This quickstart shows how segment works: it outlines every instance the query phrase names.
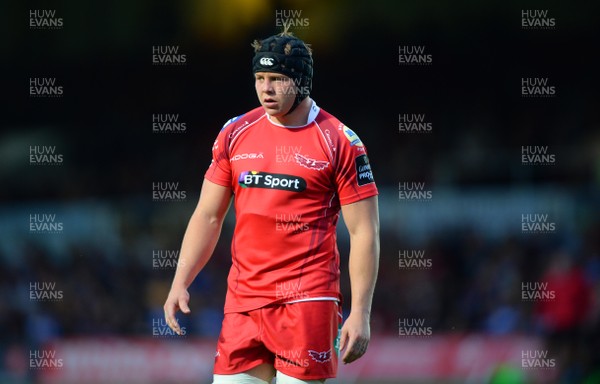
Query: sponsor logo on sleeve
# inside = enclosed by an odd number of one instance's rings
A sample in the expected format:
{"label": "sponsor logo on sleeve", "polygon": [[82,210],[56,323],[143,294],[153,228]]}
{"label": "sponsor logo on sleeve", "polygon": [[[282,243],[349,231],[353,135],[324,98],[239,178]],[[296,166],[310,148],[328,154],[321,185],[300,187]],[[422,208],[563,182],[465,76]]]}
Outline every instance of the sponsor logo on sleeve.
{"label": "sponsor logo on sleeve", "polygon": [[366,154],[356,157],[355,162],[357,178],[357,182],[359,186],[363,186],[370,183],[374,183],[374,180],[369,160]]}
{"label": "sponsor logo on sleeve", "polygon": [[351,146],[355,146],[362,147],[363,145],[362,141],[360,139],[357,134],[348,127],[344,125],[343,128],[343,132],[346,137],[350,142]]}
{"label": "sponsor logo on sleeve", "polygon": [[302,177],[284,174],[276,174],[259,171],[244,171],[240,173],[238,180],[239,185],[243,188],[256,188],[275,189],[293,192],[301,192],[305,190],[307,186],[306,182]]}
{"label": "sponsor logo on sleeve", "polygon": [[222,130],[230,124],[236,121],[245,115],[243,114],[238,116],[237,116],[230,119],[224,124],[221,130]]}

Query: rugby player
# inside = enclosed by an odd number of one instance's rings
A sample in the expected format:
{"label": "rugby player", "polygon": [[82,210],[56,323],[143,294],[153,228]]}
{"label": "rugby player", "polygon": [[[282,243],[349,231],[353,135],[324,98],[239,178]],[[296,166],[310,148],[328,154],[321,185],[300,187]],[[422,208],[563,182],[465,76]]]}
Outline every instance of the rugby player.
{"label": "rugby player", "polygon": [[[164,309],[166,321],[175,332],[181,332],[175,316],[178,310],[190,314],[188,287],[209,260],[219,237],[224,218],[233,199],[236,222],[231,247],[232,264],[229,272],[222,327],[216,349],[213,384],[269,384],[274,376],[278,384],[319,383],[336,376],[339,354],[343,363],[350,363],[364,355],[370,339],[370,314],[378,267],[379,241],[378,192],[365,146],[355,132],[317,105],[310,97],[313,73],[312,49],[300,39],[287,31],[253,43],[255,53],[252,62],[256,93],[261,106],[227,121],[212,146],[213,159],[205,174],[198,204],[189,221],[181,246],[180,259]],[[340,259],[336,239],[336,227],[341,212],[350,236],[349,271],[351,287],[350,311],[346,320],[342,319],[342,296],[340,290]]]}

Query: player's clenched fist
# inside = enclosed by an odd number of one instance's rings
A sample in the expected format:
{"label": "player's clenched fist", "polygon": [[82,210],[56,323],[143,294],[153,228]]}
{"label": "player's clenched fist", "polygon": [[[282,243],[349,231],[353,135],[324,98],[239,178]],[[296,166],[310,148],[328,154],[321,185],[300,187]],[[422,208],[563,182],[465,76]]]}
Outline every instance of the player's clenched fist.
{"label": "player's clenched fist", "polygon": [[175,317],[176,312],[179,310],[185,314],[189,314],[191,312],[188,305],[190,296],[188,292],[185,288],[175,289],[177,288],[172,288],[164,305],[165,319],[167,324],[173,331],[179,335],[181,335],[181,329]]}

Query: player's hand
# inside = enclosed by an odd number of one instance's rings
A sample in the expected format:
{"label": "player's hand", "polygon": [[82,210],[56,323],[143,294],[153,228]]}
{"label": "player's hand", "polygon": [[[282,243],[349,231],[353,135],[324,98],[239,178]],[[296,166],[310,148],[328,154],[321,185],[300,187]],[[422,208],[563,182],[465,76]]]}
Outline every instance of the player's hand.
{"label": "player's hand", "polygon": [[182,333],[181,329],[175,317],[176,312],[180,309],[183,314],[189,314],[191,311],[188,305],[190,296],[186,288],[172,288],[170,292],[164,305],[164,310],[166,323],[173,331],[179,335],[183,334]]}
{"label": "player's hand", "polygon": [[348,318],[345,322],[342,328],[340,344],[340,351],[345,350],[342,357],[342,360],[345,365],[358,359],[364,355],[367,349],[370,339],[370,328],[368,315],[355,313],[351,312]]}

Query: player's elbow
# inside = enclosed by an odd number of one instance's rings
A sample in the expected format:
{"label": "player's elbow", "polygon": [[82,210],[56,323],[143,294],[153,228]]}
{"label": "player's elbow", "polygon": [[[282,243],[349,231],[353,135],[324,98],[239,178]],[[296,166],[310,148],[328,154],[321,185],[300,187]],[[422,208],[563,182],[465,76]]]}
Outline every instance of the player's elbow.
{"label": "player's elbow", "polygon": [[363,238],[367,239],[371,239],[375,241],[379,239],[379,235],[380,229],[379,221],[376,216],[370,215],[366,215],[358,220],[355,220],[352,224],[354,225],[348,225],[348,229],[350,237]]}
{"label": "player's elbow", "polygon": [[376,222],[365,222],[360,225],[354,226],[352,230],[349,230],[351,246],[359,246],[377,250],[379,249],[379,224]]}
{"label": "player's elbow", "polygon": [[191,220],[196,224],[200,226],[207,226],[211,227],[220,228],[223,222],[223,217],[215,212],[208,211],[201,209],[196,209],[193,214]]}

